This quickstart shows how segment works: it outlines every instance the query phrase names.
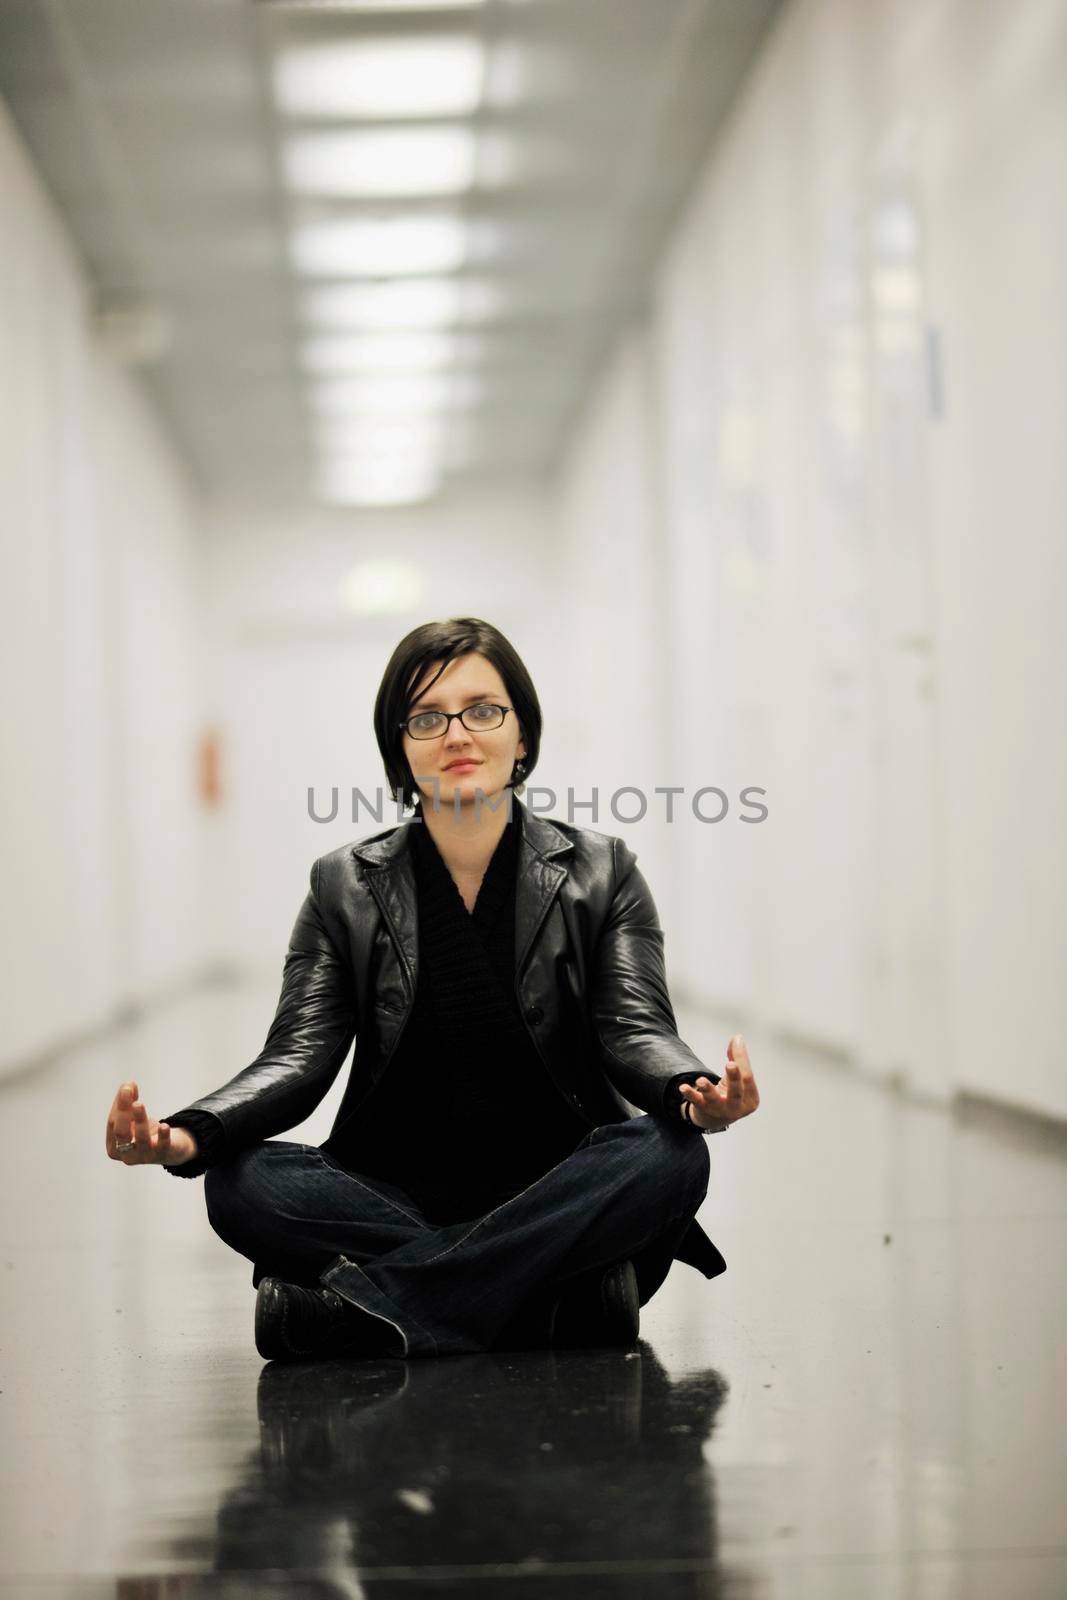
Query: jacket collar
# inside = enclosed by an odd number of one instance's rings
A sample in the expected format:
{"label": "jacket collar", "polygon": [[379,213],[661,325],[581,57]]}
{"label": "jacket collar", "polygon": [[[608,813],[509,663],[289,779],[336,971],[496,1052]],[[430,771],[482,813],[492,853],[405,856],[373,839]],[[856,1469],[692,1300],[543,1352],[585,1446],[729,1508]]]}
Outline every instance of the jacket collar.
{"label": "jacket collar", "polygon": [[[573,849],[573,844],[553,823],[530,812],[514,794],[511,801],[518,814],[520,829],[520,874],[534,856],[547,860],[567,853]],[[389,866],[410,850],[412,828],[426,826],[421,820],[409,819],[383,835],[378,835],[352,847],[354,855],[370,866]]]}
{"label": "jacket collar", "polygon": [[[516,977],[520,974],[528,954],[558,892],[567,876],[567,866],[557,859],[573,852],[573,842],[549,820],[535,816],[513,795],[512,804],[517,809],[520,828],[516,885],[516,918],[515,933]],[[418,967],[417,894],[411,844],[413,827],[426,825],[418,820],[410,819],[392,830],[352,847],[352,854],[366,866],[378,869],[368,874],[367,882],[384,915],[403,962],[414,994]]]}

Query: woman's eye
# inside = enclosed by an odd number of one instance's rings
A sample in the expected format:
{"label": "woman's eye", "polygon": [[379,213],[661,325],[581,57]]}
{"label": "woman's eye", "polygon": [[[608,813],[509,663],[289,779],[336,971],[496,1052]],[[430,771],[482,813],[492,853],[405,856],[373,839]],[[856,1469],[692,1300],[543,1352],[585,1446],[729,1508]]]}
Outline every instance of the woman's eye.
{"label": "woman's eye", "polygon": [[427,729],[436,725],[438,718],[436,713],[427,713],[415,717],[412,724],[417,730],[421,731]]}
{"label": "woman's eye", "polygon": [[480,704],[471,708],[471,715],[477,720],[490,720],[496,717],[496,708],[487,704]]}

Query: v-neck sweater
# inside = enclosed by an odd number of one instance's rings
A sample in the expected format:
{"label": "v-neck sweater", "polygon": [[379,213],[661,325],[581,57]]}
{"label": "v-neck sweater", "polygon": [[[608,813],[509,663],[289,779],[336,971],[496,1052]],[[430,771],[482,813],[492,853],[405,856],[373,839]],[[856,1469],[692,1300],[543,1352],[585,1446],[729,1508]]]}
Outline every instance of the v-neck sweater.
{"label": "v-neck sweater", "polygon": [[486,870],[471,912],[422,820],[411,829],[417,896],[418,962],[414,1005],[383,1076],[349,1122],[327,1140],[321,1149],[349,1171],[395,1183],[413,1198],[430,1220],[442,1223],[477,1215],[521,1190],[568,1155],[589,1129],[553,1082],[523,1022],[515,989],[515,918],[520,819],[514,809]]}

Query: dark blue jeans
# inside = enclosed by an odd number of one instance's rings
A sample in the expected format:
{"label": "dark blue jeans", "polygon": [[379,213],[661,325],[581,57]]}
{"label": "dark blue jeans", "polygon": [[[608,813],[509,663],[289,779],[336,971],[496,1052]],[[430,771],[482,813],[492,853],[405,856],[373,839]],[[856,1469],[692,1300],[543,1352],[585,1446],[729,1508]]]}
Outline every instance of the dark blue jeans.
{"label": "dark blue jeans", "polygon": [[707,1192],[710,1168],[707,1140],[687,1127],[646,1114],[589,1130],[571,1154],[521,1191],[481,1216],[441,1226],[430,1221],[403,1190],[380,1179],[354,1176],[313,1145],[275,1140],[257,1142],[204,1174],[209,1222],[222,1241],[254,1262],[253,1286],[269,1273],[306,1286],[327,1285],[368,1315],[382,1354],[414,1358],[492,1350],[513,1319],[573,1285],[591,1283],[609,1265],[629,1258],[634,1264],[642,1306],[666,1279],[676,1247]]}

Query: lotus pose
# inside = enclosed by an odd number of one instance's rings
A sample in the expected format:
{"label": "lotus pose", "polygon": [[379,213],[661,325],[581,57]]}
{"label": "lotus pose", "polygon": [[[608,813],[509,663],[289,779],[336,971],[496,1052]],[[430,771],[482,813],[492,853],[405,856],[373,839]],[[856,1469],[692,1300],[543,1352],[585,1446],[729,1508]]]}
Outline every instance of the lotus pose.
{"label": "lotus pose", "polygon": [[[709,1187],[707,1138],[755,1110],[760,1100],[743,1038],[732,1037],[722,1077],[706,1068],[679,1036],[665,978],[662,929],[650,889],[624,839],[535,815],[517,796],[538,760],[543,718],[531,676],[508,639],[480,618],[420,625],[397,644],[378,688],[373,722],[391,793],[415,813],[409,820],[317,858],[288,944],[278,1008],[260,1055],[227,1083],[168,1118],[152,1119],[134,1081],[120,1085],[106,1122],[107,1156],[129,1166],[159,1164],[176,1177],[204,1176],[208,1219],[221,1240],[254,1263],[256,1347],[266,1360],[361,1354],[407,1358],[507,1348],[634,1344],[640,1313],[678,1258],[711,1279],[727,1265],[694,1217]],[[335,1080],[355,1038],[352,1066],[333,1128],[321,1146],[277,1138],[309,1117]]]}

